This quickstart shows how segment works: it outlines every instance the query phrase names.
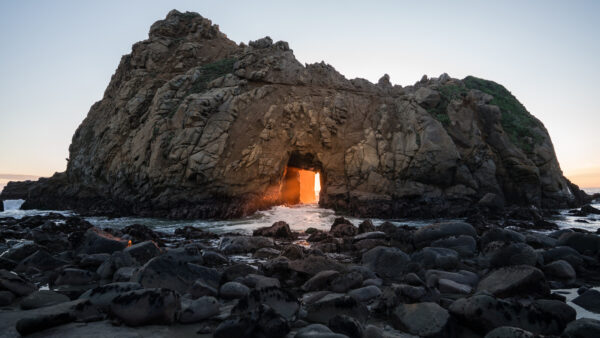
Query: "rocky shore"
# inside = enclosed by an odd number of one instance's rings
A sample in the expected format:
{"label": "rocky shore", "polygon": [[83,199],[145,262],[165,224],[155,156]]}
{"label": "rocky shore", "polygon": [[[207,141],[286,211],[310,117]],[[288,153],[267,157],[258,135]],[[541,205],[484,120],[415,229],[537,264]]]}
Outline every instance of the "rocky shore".
{"label": "rocky shore", "polygon": [[[156,232],[143,225],[131,225],[119,230],[97,228],[79,217],[66,217],[59,214],[0,219],[0,336],[5,337],[82,337],[148,336],[167,337],[369,337],[600,337],[600,320],[576,318],[576,313],[554,289],[577,288],[579,295],[573,302],[589,311],[600,314],[600,292],[592,288],[600,284],[600,234],[574,229],[561,229],[529,212],[515,210],[514,215],[522,215],[521,220],[510,223],[491,220],[482,216],[454,222],[438,223],[418,228],[384,223],[376,227],[367,219],[357,227],[342,217],[337,218],[328,232],[309,228],[301,233],[292,232],[286,222],[277,222],[270,227],[255,230],[252,236],[230,233],[219,236],[193,227],[181,227],[172,234]],[[600,212],[589,205],[571,212],[583,216]]]}

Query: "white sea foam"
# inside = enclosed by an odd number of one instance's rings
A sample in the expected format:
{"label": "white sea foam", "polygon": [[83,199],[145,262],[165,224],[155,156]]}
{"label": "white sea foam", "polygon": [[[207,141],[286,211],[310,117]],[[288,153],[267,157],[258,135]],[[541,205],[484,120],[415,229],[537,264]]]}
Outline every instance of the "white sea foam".
{"label": "white sea foam", "polygon": [[22,205],[25,201],[21,199],[17,200],[3,200],[4,211],[0,213],[0,217],[12,217],[18,219],[28,216],[41,215],[47,215],[50,213],[58,213],[67,216],[74,215],[74,213],[70,211],[41,210],[22,210],[20,209]]}
{"label": "white sea foam", "polygon": [[[229,220],[174,220],[128,217],[111,219],[104,217],[90,217],[86,219],[95,226],[121,228],[135,223],[147,225],[161,231],[172,233],[179,227],[188,226],[199,227],[216,233],[235,232],[249,234],[254,230],[261,227],[271,226],[276,221],[286,221],[294,231],[303,231],[310,227],[322,230],[329,230],[335,218],[340,216],[330,209],[321,208],[314,204],[305,204],[290,207],[284,206],[277,206],[254,214],[245,218]],[[398,225],[403,224],[415,226],[421,226],[433,223],[436,220],[395,220],[391,223]],[[357,227],[364,219],[347,217]],[[386,220],[372,219],[373,223],[377,226]]]}
{"label": "white sea foam", "polygon": [[[578,295],[576,287],[573,289],[557,289],[552,291],[560,294],[566,297],[566,303],[570,306],[576,311],[577,315],[576,319],[585,318],[589,318],[593,319],[600,320],[600,314],[595,313],[587,310],[583,308],[572,302]],[[591,289],[594,289],[600,291],[600,287],[595,287]]]}
{"label": "white sea foam", "polygon": [[[95,226],[119,229],[132,224],[142,224],[163,232],[172,233],[178,228],[185,226],[196,226],[217,233],[235,232],[249,234],[255,229],[272,225],[276,221],[286,221],[294,231],[303,231],[310,227],[322,230],[329,230],[335,218],[340,216],[330,209],[321,208],[316,204],[304,204],[290,207],[284,206],[277,206],[240,219],[224,220],[175,220],[151,218],[129,217],[114,218],[102,217],[86,217],[86,219]],[[585,217],[571,216],[567,210],[562,210],[559,215],[548,220],[556,223],[560,228],[578,228],[590,231],[595,231],[600,228],[600,215],[589,215]],[[0,213],[0,217],[12,217],[19,218],[36,215],[46,215],[52,211],[66,216],[75,214],[69,211],[35,210],[19,210],[23,200],[14,200],[12,201],[4,201],[5,211]],[[421,220],[407,219],[390,220],[394,224],[399,225],[422,226],[444,220],[438,219]],[[365,219],[350,217],[346,217],[356,226]],[[373,223],[377,226],[386,221],[382,219],[372,219]],[[600,203],[591,205],[600,209]],[[584,219],[587,223],[577,222]]]}

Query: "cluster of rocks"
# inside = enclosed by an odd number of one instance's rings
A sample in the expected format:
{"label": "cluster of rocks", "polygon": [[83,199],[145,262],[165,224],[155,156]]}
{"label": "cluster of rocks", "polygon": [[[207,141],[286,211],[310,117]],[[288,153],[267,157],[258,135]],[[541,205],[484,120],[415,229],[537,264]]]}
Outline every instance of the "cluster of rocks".
{"label": "cluster of rocks", "polygon": [[119,230],[97,228],[79,218],[51,214],[20,219],[0,218],[0,307],[0,329],[9,336],[33,334],[69,336],[84,336],[99,331],[105,335],[144,332],[148,335],[165,336],[193,334],[220,337],[505,337],[594,337],[600,335],[600,320],[576,318],[576,313],[554,289],[579,288],[580,295],[572,302],[592,312],[600,313],[600,292],[592,288],[600,281],[600,235],[579,230],[565,229],[544,233],[489,224],[476,226],[460,221],[434,224],[419,228],[384,223],[376,227],[368,220],[356,226],[342,217],[336,219],[328,232],[309,228],[303,233],[293,233],[285,222],[277,222],[270,227],[257,229],[252,236],[227,234],[220,237],[193,227],[180,228],[175,234],[158,233],[142,225],[132,225]]}

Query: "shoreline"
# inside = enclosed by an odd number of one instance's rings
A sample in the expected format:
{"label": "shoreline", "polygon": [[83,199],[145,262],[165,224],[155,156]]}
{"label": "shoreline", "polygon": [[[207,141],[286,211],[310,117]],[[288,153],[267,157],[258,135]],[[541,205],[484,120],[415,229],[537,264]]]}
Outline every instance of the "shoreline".
{"label": "shoreline", "polygon": [[[447,337],[458,337],[468,333],[482,336],[498,327],[519,327],[532,333],[559,335],[587,323],[576,321],[575,310],[564,303],[565,297],[550,290],[579,288],[582,299],[594,297],[595,291],[585,291],[600,284],[600,236],[596,233],[563,229],[544,234],[514,225],[504,228],[496,226],[493,219],[446,222],[415,228],[385,222],[376,227],[368,219],[356,226],[343,217],[336,217],[328,230],[307,229],[300,233],[292,231],[287,223],[281,222],[254,231],[253,236],[230,233],[216,234],[189,226],[176,229],[173,234],[162,233],[141,225],[131,225],[122,229],[98,228],[79,217],[52,214],[15,219],[0,218],[0,234],[4,240],[0,282],[13,296],[0,313],[3,330],[9,336],[41,330],[38,335],[76,336],[100,332],[104,335],[151,332],[159,336],[197,332],[218,337],[240,337],[238,329],[253,333],[272,332],[271,337],[301,337],[312,329],[327,330],[352,336],[352,331],[372,332],[378,336],[406,334]],[[481,309],[484,322],[474,320],[468,309]],[[511,312],[511,321],[493,311]],[[524,319],[544,315],[544,323]],[[434,318],[436,324],[422,323],[425,318]],[[494,304],[495,310],[487,308],[482,304]],[[160,299],[159,303],[148,303],[148,299]],[[408,320],[417,316],[421,321]]]}

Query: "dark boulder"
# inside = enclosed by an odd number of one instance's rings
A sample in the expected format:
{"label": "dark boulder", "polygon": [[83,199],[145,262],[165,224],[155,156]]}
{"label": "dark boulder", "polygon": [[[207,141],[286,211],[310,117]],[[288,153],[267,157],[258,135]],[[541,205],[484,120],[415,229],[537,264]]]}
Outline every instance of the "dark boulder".
{"label": "dark boulder", "polygon": [[422,337],[438,337],[445,336],[448,328],[450,316],[447,310],[435,303],[429,302],[424,303],[406,304],[401,304],[397,306],[392,314],[391,319],[393,326],[397,329]]}
{"label": "dark boulder", "polygon": [[335,237],[353,237],[358,233],[358,229],[348,220],[342,217],[335,218],[335,220],[329,231],[330,234]]}
{"label": "dark boulder", "polygon": [[485,291],[495,296],[503,298],[520,295],[525,296],[546,296],[550,294],[550,290],[543,273],[538,268],[524,265],[519,266],[513,266],[501,268],[491,272],[481,280],[476,291]]}
{"label": "dark boulder", "polygon": [[148,241],[153,241],[160,245],[164,245],[163,241],[158,233],[154,231],[147,226],[139,224],[134,224],[124,227],[121,231],[122,233],[128,235],[134,243],[138,243]]}
{"label": "dark boulder", "polygon": [[257,229],[253,231],[253,236],[260,236],[277,238],[290,239],[296,238],[290,229],[289,224],[283,221],[279,221],[274,223],[269,227],[265,227]]}
{"label": "dark boulder", "polygon": [[352,297],[361,302],[367,302],[374,299],[378,298],[382,294],[381,289],[377,286],[373,285],[369,285],[363,287],[352,290],[348,292],[348,295]]}
{"label": "dark boulder", "polygon": [[208,231],[205,231],[199,228],[191,226],[184,226],[175,230],[174,234],[177,236],[181,236],[188,240],[193,239],[216,239],[220,237],[218,235]]}
{"label": "dark boulder", "polygon": [[2,258],[17,262],[19,262],[24,259],[38,251],[44,249],[43,247],[31,241],[23,241],[15,244],[2,254]]}
{"label": "dark boulder", "polygon": [[261,305],[256,309],[249,313],[241,315],[236,314],[232,315],[218,325],[214,333],[214,338],[228,338],[245,337],[268,338],[284,338],[290,331],[288,320],[267,305]]}
{"label": "dark boulder", "polygon": [[526,265],[535,266],[538,261],[538,256],[534,249],[524,243],[512,243],[508,245],[498,249],[489,254],[488,254],[490,265],[490,267],[495,268],[507,266],[522,265]]}
{"label": "dark boulder", "polygon": [[487,208],[493,211],[501,211],[503,210],[505,205],[504,200],[502,197],[496,194],[492,193],[487,193],[479,200],[478,204],[483,207]]}
{"label": "dark boulder", "polygon": [[456,268],[459,261],[457,252],[453,250],[444,248],[434,247],[425,247],[411,255],[411,261],[418,264],[424,269],[446,269],[450,270]]}
{"label": "dark boulder", "polygon": [[214,283],[207,281],[202,278],[200,278],[193,283],[187,291],[187,295],[188,294],[194,299],[204,296],[211,296],[216,297],[218,294],[218,283]]}
{"label": "dark boulder", "polygon": [[175,321],[177,313],[180,309],[180,301],[178,293],[172,290],[157,288],[159,289],[142,289],[126,292],[119,295],[112,300],[110,307],[110,313],[127,325],[132,326],[136,326],[154,324],[171,324]]}
{"label": "dark boulder", "polygon": [[369,311],[365,305],[353,298],[342,294],[337,294],[333,293],[325,296],[313,303],[309,304],[306,308],[307,314],[306,319],[312,322],[327,324],[331,319],[337,315],[346,315],[356,319],[360,322],[364,322],[369,317]]}
{"label": "dark boulder", "polygon": [[476,253],[477,249],[477,243],[474,237],[464,235],[459,236],[441,239],[432,242],[431,247],[438,247],[450,249],[455,251],[462,257],[471,257]]}
{"label": "dark boulder", "polygon": [[433,241],[444,238],[465,235],[473,237],[478,236],[472,225],[464,222],[446,222],[444,223],[437,223],[420,228],[413,234],[413,240],[416,247],[421,248],[430,245]]}
{"label": "dark boulder", "polygon": [[567,338],[575,338],[600,337],[600,321],[595,319],[585,318],[580,318],[580,319],[570,322],[567,326],[562,335]]}
{"label": "dark boulder", "polygon": [[206,283],[212,287],[218,287],[220,283],[221,275],[217,270],[188,262],[184,259],[180,259],[167,255],[163,255],[154,258],[147,262],[139,271],[135,277],[134,280],[146,288],[166,288],[177,291],[182,294],[188,290],[196,280],[203,279]]}
{"label": "dark boulder", "polygon": [[483,233],[480,240],[482,247],[486,247],[489,243],[494,242],[517,243],[525,242],[525,235],[509,229],[493,228]]}
{"label": "dark boulder", "polygon": [[130,291],[141,289],[142,287],[139,283],[127,282],[119,282],[115,283],[111,283],[96,287],[85,292],[78,299],[89,299],[90,303],[96,306],[105,311],[108,311],[111,303],[113,299],[122,294],[126,293]]}
{"label": "dark boulder", "polygon": [[593,289],[589,289],[574,299],[573,302],[574,303],[589,311],[596,313],[600,313],[600,291],[598,291]]}
{"label": "dark boulder", "polygon": [[299,260],[289,261],[288,266],[289,269],[298,273],[308,276],[312,276],[322,271],[329,270],[333,270],[340,271],[344,269],[344,266],[336,261],[323,256],[309,255],[304,258]]}
{"label": "dark boulder", "polygon": [[274,243],[272,239],[263,237],[234,236],[236,237],[222,237],[218,248],[224,253],[227,254],[231,254],[248,253],[253,252],[261,248],[269,247],[273,247]]}
{"label": "dark boulder", "polygon": [[584,264],[584,259],[581,254],[574,249],[570,247],[566,246],[557,246],[557,247],[546,250],[542,252],[543,259],[546,264],[556,261],[561,260],[567,261],[571,266],[577,270],[581,268]]}
{"label": "dark boulder", "polygon": [[576,277],[576,272],[573,268],[567,261],[563,260],[559,260],[549,263],[542,268],[546,275],[559,279],[564,280],[574,280]]}
{"label": "dark boulder", "polygon": [[43,314],[39,316],[23,318],[17,321],[16,326],[16,330],[23,336],[24,336],[40,331],[57,326],[66,324],[71,322],[75,320],[74,316],[68,312],[57,313]]}
{"label": "dark boulder", "polygon": [[588,204],[581,207],[581,211],[589,214],[593,214],[600,215],[600,210]]}
{"label": "dark boulder", "polygon": [[304,248],[299,245],[293,244],[289,244],[284,247],[281,252],[281,256],[286,257],[292,260],[299,260],[303,258],[304,258],[305,254],[304,252]]}
{"label": "dark boulder", "polygon": [[363,275],[358,271],[350,271],[341,273],[332,279],[329,289],[334,292],[344,293],[350,290],[361,286],[363,281]]}
{"label": "dark boulder", "polygon": [[42,271],[46,271],[53,270],[57,268],[69,264],[66,261],[56,258],[45,250],[39,250],[34,253],[21,261],[14,270],[20,272],[24,272],[31,268]]}
{"label": "dark boulder", "polygon": [[328,325],[330,329],[334,332],[339,333],[345,335],[350,338],[363,338],[363,329],[361,324],[354,318],[349,316],[343,315],[337,315],[330,319]]}
{"label": "dark boulder", "polygon": [[213,297],[208,296],[204,296],[194,300],[182,299],[181,304],[181,311],[179,317],[179,322],[187,324],[188,323],[192,323],[199,322],[217,315],[219,314],[220,306],[218,300]]}
{"label": "dark boulder", "polygon": [[211,267],[220,266],[228,263],[229,259],[225,256],[215,251],[209,250],[204,250],[202,253],[203,264]]}
{"label": "dark boulder", "polygon": [[322,324],[310,324],[300,329],[294,337],[295,338],[349,338],[344,334],[334,333],[331,329],[326,326]]}
{"label": "dark boulder", "polygon": [[396,280],[401,280],[405,273],[410,262],[410,257],[401,250],[396,248],[379,246],[368,251],[362,255],[362,264],[377,274],[381,277]]}
{"label": "dark boulder", "polygon": [[486,334],[484,338],[536,338],[537,336],[528,331],[518,328],[506,326],[502,326],[492,330]]}
{"label": "dark boulder", "polygon": [[372,221],[367,219],[360,223],[358,229],[358,233],[361,234],[376,231],[376,229],[372,222]]}
{"label": "dark boulder", "polygon": [[78,249],[79,253],[89,254],[102,253],[112,253],[116,251],[120,251],[126,248],[128,244],[128,241],[114,236],[109,233],[94,227],[88,229],[85,233],[82,244]]}
{"label": "dark boulder", "polygon": [[250,291],[248,287],[240,283],[236,282],[227,282],[220,286],[219,293],[220,298],[228,300],[233,299],[239,299],[244,297],[248,295]]}
{"label": "dark boulder", "polygon": [[222,275],[221,282],[223,283],[237,280],[242,278],[250,274],[254,274],[258,273],[257,268],[248,264],[242,263],[238,263],[230,266],[223,270]]}
{"label": "dark boulder", "polygon": [[338,271],[332,270],[325,270],[318,273],[313,276],[302,285],[302,289],[306,291],[312,291],[325,290],[329,289],[331,282],[335,278],[340,274]]}
{"label": "dark boulder", "polygon": [[54,283],[56,285],[88,285],[94,282],[99,277],[94,273],[87,270],[78,269],[70,268],[66,268],[61,271]]}
{"label": "dark boulder", "polygon": [[4,290],[0,290],[0,306],[6,306],[12,304],[12,302],[16,299],[15,294],[10,291]]}
{"label": "dark boulder", "polygon": [[225,338],[248,337],[252,337],[256,326],[255,319],[248,316],[233,316],[229,317],[218,325],[214,332],[214,338]]}
{"label": "dark boulder", "polygon": [[32,293],[22,299],[20,303],[20,307],[25,310],[38,308],[57,304],[70,301],[69,297],[59,293],[49,290],[40,290]]}
{"label": "dark boulder", "polygon": [[551,335],[559,335],[570,321],[575,319],[576,314],[574,310],[563,302],[554,300],[535,301],[527,306],[515,300],[500,300],[488,295],[481,294],[466,298],[461,298],[453,302],[449,308],[449,312],[462,324],[481,334],[488,332],[497,327],[507,326],[520,328],[536,334]]}
{"label": "dark boulder", "polygon": [[565,233],[560,236],[557,243],[558,246],[568,246],[578,251],[579,253],[592,256],[597,254],[600,250],[600,236],[595,234],[591,234],[576,232],[572,232],[570,233]]}
{"label": "dark boulder", "polygon": [[249,274],[239,280],[242,282],[242,283],[250,288],[255,289],[259,289],[273,287],[280,287],[281,285],[280,281],[276,278],[268,277],[262,275],[256,274]]}
{"label": "dark boulder", "polygon": [[135,244],[123,250],[123,252],[131,257],[137,264],[142,265],[151,259],[161,254],[161,250],[154,241],[150,240],[151,241],[147,241]]}
{"label": "dark boulder", "polygon": [[293,319],[300,307],[297,299],[290,291],[274,287],[269,287],[257,290],[253,290],[245,297],[241,298],[232,310],[232,314],[243,315],[257,311],[262,305],[266,305],[280,315],[289,320]]}
{"label": "dark boulder", "polygon": [[4,289],[9,291],[18,296],[26,296],[37,290],[37,287],[32,283],[23,277],[17,274],[10,272],[6,270],[0,270],[0,289]]}

